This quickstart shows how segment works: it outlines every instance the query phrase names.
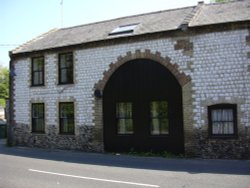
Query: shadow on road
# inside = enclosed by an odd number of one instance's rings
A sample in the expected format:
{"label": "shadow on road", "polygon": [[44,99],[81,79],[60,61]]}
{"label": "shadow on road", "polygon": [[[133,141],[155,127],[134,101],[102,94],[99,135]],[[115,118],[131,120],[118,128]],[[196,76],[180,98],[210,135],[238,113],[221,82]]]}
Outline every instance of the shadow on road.
{"label": "shadow on road", "polygon": [[2,141],[0,141],[0,154],[38,159],[39,159],[68,162],[69,163],[77,163],[82,164],[97,165],[128,168],[147,169],[153,170],[172,171],[179,172],[177,171],[192,173],[190,174],[205,173],[223,174],[246,175],[250,175],[250,160],[221,160],[187,159],[168,159],[157,157],[140,157],[124,155],[101,154],[99,153],[89,153],[77,151],[51,150],[34,148],[20,147],[6,147]]}

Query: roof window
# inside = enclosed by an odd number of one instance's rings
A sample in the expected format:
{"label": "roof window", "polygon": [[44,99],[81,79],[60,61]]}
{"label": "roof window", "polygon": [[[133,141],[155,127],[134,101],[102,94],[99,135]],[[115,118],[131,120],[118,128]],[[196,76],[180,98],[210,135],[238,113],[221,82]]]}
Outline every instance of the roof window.
{"label": "roof window", "polygon": [[136,24],[132,24],[120,26],[116,28],[108,34],[111,36],[112,35],[127,34],[133,33],[134,30],[138,24],[137,22]]}

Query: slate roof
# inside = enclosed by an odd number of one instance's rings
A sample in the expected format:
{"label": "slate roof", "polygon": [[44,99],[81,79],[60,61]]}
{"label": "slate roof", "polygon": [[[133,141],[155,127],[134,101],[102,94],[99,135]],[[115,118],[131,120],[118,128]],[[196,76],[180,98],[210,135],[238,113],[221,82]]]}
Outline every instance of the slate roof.
{"label": "slate roof", "polygon": [[[20,46],[12,51],[10,52],[13,54],[43,50],[80,44],[91,42],[123,37],[128,35],[133,36],[158,32],[175,30],[179,29],[182,24],[187,24],[190,28],[208,25],[219,24],[231,22],[246,21],[250,21],[250,0],[240,0],[226,3],[206,4],[200,3],[196,6],[181,8],[150,13],[132,16],[120,18],[72,27],[52,30]],[[109,33],[116,28],[127,24],[138,24],[133,33],[124,35],[117,35],[109,36]]]}

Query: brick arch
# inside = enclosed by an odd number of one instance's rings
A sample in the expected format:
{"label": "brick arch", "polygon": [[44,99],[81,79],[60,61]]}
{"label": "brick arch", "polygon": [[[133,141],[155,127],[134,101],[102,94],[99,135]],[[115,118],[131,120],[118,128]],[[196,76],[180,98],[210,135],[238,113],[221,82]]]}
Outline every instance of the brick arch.
{"label": "brick arch", "polygon": [[137,50],[133,53],[130,51],[124,56],[119,56],[116,62],[109,65],[109,70],[103,73],[103,78],[96,83],[94,87],[95,95],[93,102],[93,124],[95,125],[93,129],[93,139],[95,147],[97,147],[96,151],[104,151],[103,125],[103,106],[102,91],[104,90],[105,86],[109,79],[116,70],[122,65],[131,60],[140,59],[148,59],[152,60],[161,64],[169,70],[175,77],[181,86],[182,87],[183,105],[183,114],[184,136],[185,142],[184,140],[185,153],[192,155],[193,151],[194,140],[192,138],[194,137],[193,133],[193,129],[192,102],[193,101],[192,96],[192,88],[191,77],[186,75],[178,70],[178,64],[171,64],[171,59],[168,57],[163,58],[160,52],[153,53],[147,49],[145,51]]}
{"label": "brick arch", "polygon": [[136,50],[133,54],[130,50],[125,56],[120,56],[118,57],[116,62],[109,65],[109,70],[104,72],[103,74],[103,78],[96,83],[95,86],[95,90],[103,91],[104,88],[109,79],[116,70],[122,65],[131,60],[140,59],[148,59],[152,60],[161,64],[169,70],[175,77],[181,86],[183,86],[188,83],[191,79],[190,76],[185,75],[185,74],[180,72],[178,69],[179,66],[176,64],[171,64],[171,59],[168,57],[162,57],[160,52],[153,53],[148,49],[144,50],[146,51]]}

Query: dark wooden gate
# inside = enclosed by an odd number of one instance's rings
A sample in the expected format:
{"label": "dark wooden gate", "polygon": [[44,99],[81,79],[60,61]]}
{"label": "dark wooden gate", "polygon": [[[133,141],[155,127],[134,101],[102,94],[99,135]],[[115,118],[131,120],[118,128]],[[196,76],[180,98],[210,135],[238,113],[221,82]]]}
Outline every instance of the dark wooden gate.
{"label": "dark wooden gate", "polygon": [[173,75],[162,65],[153,61],[145,59],[137,59],[126,63],[120,67],[118,69],[111,77],[105,87],[103,94],[104,129],[104,143],[106,151],[113,151],[120,152],[133,150],[138,151],[151,151],[153,152],[166,151],[174,153],[182,153],[184,149],[183,122],[182,107],[182,92],[181,87]]}

